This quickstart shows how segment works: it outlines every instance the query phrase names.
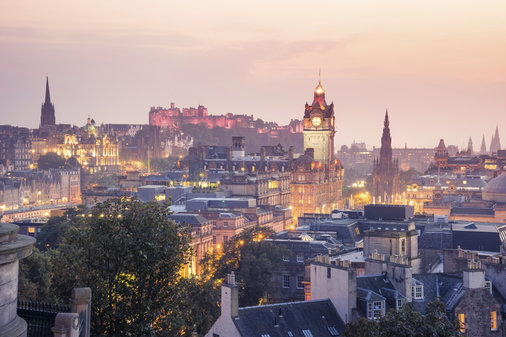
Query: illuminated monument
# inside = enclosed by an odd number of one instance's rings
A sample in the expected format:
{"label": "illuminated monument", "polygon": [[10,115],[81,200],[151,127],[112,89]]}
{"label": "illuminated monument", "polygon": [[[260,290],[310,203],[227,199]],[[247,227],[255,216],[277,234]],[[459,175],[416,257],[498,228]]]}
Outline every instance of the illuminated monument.
{"label": "illuminated monument", "polygon": [[309,148],[314,149],[314,160],[326,164],[333,160],[334,148],[335,123],[334,110],[334,104],[327,105],[325,98],[325,91],[321,84],[320,80],[314,92],[314,99],[312,104],[310,105],[306,102],[303,125],[304,148],[305,152]]}
{"label": "illuminated monument", "polygon": [[291,197],[292,216],[294,220],[306,214],[328,213],[337,208],[342,208],[342,182],[344,171],[339,160],[334,158],[334,143],[335,127],[334,104],[327,105],[325,98],[325,92],[320,80],[314,91],[314,97],[312,105],[306,103],[303,122],[304,154],[293,161],[292,168]]}

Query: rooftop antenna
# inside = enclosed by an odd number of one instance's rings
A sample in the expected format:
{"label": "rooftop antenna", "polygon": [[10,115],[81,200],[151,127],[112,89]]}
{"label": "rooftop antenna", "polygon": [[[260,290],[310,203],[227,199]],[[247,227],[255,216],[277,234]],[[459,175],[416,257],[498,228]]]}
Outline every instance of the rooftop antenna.
{"label": "rooftop antenna", "polygon": [[321,66],[319,69],[319,78],[318,76],[319,80],[319,84],[321,84]]}

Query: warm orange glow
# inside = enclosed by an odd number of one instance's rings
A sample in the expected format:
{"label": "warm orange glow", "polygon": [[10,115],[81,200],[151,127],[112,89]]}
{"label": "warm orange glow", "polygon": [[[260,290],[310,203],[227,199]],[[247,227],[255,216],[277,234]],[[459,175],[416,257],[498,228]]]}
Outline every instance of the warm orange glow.
{"label": "warm orange glow", "polygon": [[498,330],[497,323],[497,311],[491,311],[491,329],[492,331],[496,331]]}
{"label": "warm orange glow", "polygon": [[459,329],[462,333],[466,332],[466,328],[465,315],[464,313],[459,313],[458,315]]}

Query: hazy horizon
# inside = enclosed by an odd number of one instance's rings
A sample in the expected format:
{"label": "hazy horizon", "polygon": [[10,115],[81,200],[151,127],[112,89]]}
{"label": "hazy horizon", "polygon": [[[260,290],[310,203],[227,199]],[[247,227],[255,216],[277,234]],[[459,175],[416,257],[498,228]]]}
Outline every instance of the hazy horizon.
{"label": "hazy horizon", "polygon": [[304,103],[311,100],[320,67],[328,104],[334,101],[336,116],[336,146],[364,141],[370,149],[380,144],[385,108],[389,110],[393,147],[435,147],[441,137],[448,143],[467,148],[468,137],[472,136],[474,149],[479,150],[483,133],[489,148],[491,136],[498,124],[504,149],[506,134],[506,2],[498,0],[484,2],[448,0],[443,3],[432,0],[416,3],[401,1],[365,1],[358,3],[287,1],[257,1],[249,3],[228,1],[186,3],[154,0],[148,4],[121,0],[79,2],[61,0],[0,2],[0,123],[38,128],[45,87],[45,76],[49,76],[52,100],[55,105],[57,123],[84,125],[89,114],[99,123],[147,123],[150,106],[169,106],[172,101],[179,107],[205,105],[210,114],[245,114],[282,124],[303,117]]}

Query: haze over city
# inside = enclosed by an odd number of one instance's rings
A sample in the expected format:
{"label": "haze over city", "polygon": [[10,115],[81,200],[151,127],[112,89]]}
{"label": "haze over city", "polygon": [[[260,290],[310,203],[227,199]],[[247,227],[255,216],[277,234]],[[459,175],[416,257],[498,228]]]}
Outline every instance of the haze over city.
{"label": "haze over city", "polygon": [[183,2],[151,1],[140,6],[136,1],[21,1],[3,1],[0,5],[0,109],[3,123],[37,128],[46,75],[50,78],[52,96],[58,122],[84,125],[89,114],[99,123],[146,123],[150,106],[168,106],[173,101],[179,106],[206,105],[210,114],[252,114],[256,117],[284,124],[302,116],[305,101],[311,102],[320,67],[328,102],[334,101],[336,114],[336,147],[354,141],[365,141],[369,147],[378,146],[385,109],[390,111],[393,146],[435,147],[439,138],[463,148],[471,135],[476,147],[485,133],[487,146],[497,124],[503,133],[506,125],[506,7],[505,1],[438,1],[408,2],[402,1],[320,2],[296,1],[214,2],[196,1],[189,5]]}

